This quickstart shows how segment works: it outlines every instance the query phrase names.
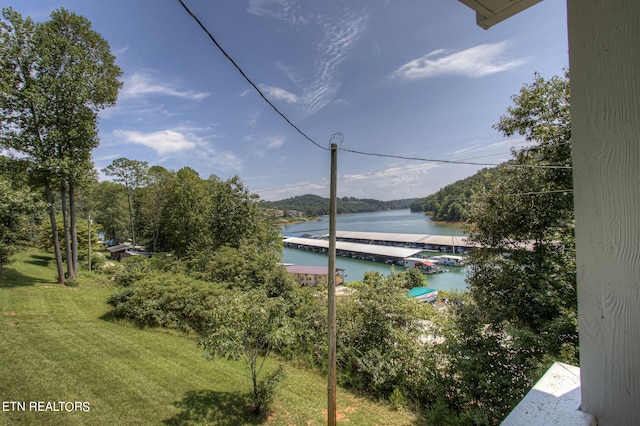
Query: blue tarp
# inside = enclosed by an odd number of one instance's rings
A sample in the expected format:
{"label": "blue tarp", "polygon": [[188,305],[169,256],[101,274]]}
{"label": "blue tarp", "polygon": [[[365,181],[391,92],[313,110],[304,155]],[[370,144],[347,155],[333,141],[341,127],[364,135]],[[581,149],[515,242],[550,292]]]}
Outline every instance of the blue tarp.
{"label": "blue tarp", "polygon": [[413,297],[417,297],[433,292],[437,292],[437,290],[426,287],[414,287],[416,288],[412,288],[409,292],[409,296]]}
{"label": "blue tarp", "polygon": [[435,303],[438,294],[437,290],[426,287],[415,287],[410,290],[408,294],[420,303],[426,302]]}

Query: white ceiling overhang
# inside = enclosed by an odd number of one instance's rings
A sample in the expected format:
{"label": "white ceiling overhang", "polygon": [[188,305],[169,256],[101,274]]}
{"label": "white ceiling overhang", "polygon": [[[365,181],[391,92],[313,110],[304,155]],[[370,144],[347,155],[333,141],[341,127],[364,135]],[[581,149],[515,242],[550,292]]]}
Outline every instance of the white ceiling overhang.
{"label": "white ceiling overhang", "polygon": [[483,28],[487,29],[496,24],[538,3],[543,0],[458,0],[462,3],[476,11],[476,24]]}

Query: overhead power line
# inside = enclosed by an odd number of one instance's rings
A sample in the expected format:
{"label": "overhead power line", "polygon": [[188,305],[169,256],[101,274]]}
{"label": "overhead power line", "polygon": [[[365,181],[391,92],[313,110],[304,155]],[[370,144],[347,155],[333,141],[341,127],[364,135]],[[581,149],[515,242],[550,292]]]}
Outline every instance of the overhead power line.
{"label": "overhead power line", "polygon": [[[492,194],[498,197],[512,197],[525,196],[540,195],[553,194],[568,195],[573,193],[573,189],[561,189],[559,190],[536,191],[516,193],[498,194]],[[471,201],[472,196],[461,196],[450,198],[452,197],[444,197],[449,201]],[[423,198],[428,198],[426,197],[420,197]],[[430,195],[435,195],[434,193]]]}
{"label": "overhead power line", "polygon": [[[340,181],[345,181],[356,180],[372,176],[379,176],[387,174],[396,174],[411,170],[419,169],[426,166],[422,165],[415,166],[411,166],[400,168],[395,168],[348,176],[344,176],[337,179]],[[328,181],[326,179],[322,180],[287,185],[279,187],[267,188],[254,191],[259,194],[266,192],[282,191],[301,187],[317,185],[327,185]],[[509,153],[499,153],[495,154],[491,154],[473,157],[457,160],[457,163],[466,164],[471,164],[468,160],[508,154]]]}
{"label": "overhead power line", "polygon": [[179,0],[180,3],[186,11],[196,22],[220,51],[233,65],[250,85],[254,88],[264,101],[294,129],[307,140],[319,148],[327,151],[330,149],[319,144],[305,133],[297,126],[283,113],[271,102],[235,61],[218,42],[215,38],[194,13],[186,5],[183,0]]}
{"label": "overhead power line", "polygon": [[[242,76],[256,91],[265,102],[282,118],[294,129],[308,141],[317,147],[324,150],[329,151],[330,149],[321,145],[305,133],[274,105],[237,63],[226,51],[201,21],[182,0],[178,0],[185,10],[207,35],[214,44],[239,72]],[[355,150],[344,148],[342,142],[338,148],[343,151],[361,155],[407,160],[428,162],[446,164],[452,164],[482,166],[504,166],[518,168],[564,169],[572,169],[572,166],[552,165],[524,165],[510,164],[482,163],[465,161],[434,159],[368,152]],[[332,135],[332,140],[338,135],[341,142],[343,137],[341,133]]]}
{"label": "overhead power line", "polygon": [[572,169],[572,166],[550,165],[521,164],[493,163],[484,163],[472,162],[461,160],[450,160],[434,159],[388,154],[374,153],[348,149],[340,146],[340,150],[361,155],[373,156],[387,158],[393,158],[397,159],[418,161],[438,163],[449,164],[471,165],[478,166],[501,166],[519,168],[531,168],[554,169]]}

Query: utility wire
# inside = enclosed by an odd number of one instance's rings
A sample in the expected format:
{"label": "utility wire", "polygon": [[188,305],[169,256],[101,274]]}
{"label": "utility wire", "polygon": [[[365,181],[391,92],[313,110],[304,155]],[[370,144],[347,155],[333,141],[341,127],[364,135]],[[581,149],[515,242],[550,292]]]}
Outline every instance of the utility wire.
{"label": "utility wire", "polygon": [[[225,57],[227,58],[243,77],[257,92],[265,102],[293,128],[307,140],[317,147],[324,150],[331,150],[321,145],[310,137],[297,126],[271,102],[235,61],[225,50],[200,20],[188,7],[183,0],[178,0],[187,13],[191,16]],[[433,159],[387,154],[374,153],[348,149],[341,145],[339,149],[343,151],[361,155],[408,160],[448,164],[456,164],[482,166],[500,166],[502,164],[490,163],[481,163],[464,161]],[[572,166],[546,165],[525,165],[503,164],[508,167],[523,168],[567,169],[572,169]],[[342,139],[342,133],[339,138]]]}
{"label": "utility wire", "polygon": [[532,168],[555,169],[572,169],[572,166],[548,165],[538,165],[516,164],[510,164],[504,163],[500,164],[494,163],[483,163],[463,161],[434,159],[387,154],[374,153],[354,150],[349,149],[342,147],[338,148],[343,151],[362,155],[409,160],[428,162],[438,163],[483,166],[501,166],[519,168]]}
{"label": "utility wire", "polygon": [[264,94],[235,61],[224,49],[210,32],[199,19],[186,5],[182,0],[178,0],[186,11],[196,22],[220,51],[233,65],[250,85],[254,88],[266,103],[273,108],[275,112],[279,115],[294,129],[307,140],[319,148],[325,150],[329,150],[329,148],[322,146],[310,137],[299,128],[267,98]]}
{"label": "utility wire", "polygon": [[[422,165],[419,165],[417,166],[412,166],[401,168],[378,171],[343,177],[339,178],[338,181],[347,181],[360,179],[364,177],[375,176],[398,173],[410,170],[419,169],[426,166]],[[317,181],[307,182],[272,188],[267,188],[254,191],[259,194],[267,192],[286,190],[300,187],[323,184],[328,184],[328,180],[319,180]],[[491,154],[467,158],[458,161],[462,162],[475,159],[508,154],[509,153],[499,153],[495,154]]]}
{"label": "utility wire", "polygon": [[[502,194],[495,194],[495,196],[500,197],[511,197],[532,195],[536,195],[553,194],[558,193],[563,195],[567,195],[573,193],[573,189],[562,189],[560,190],[539,191],[531,192],[514,193]],[[453,198],[449,197],[447,201],[470,201],[472,198],[472,196],[461,196]],[[420,198],[426,198],[430,196],[428,196]],[[430,195],[435,195],[435,193]]]}

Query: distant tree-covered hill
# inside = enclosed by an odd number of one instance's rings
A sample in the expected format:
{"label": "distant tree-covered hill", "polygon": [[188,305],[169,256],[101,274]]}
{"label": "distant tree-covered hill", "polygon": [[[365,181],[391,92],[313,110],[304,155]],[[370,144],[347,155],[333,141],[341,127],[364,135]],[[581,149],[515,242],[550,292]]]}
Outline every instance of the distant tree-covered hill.
{"label": "distant tree-covered hill", "polygon": [[486,168],[479,171],[475,174],[464,179],[457,181],[442,188],[437,192],[426,197],[415,200],[410,206],[411,211],[416,212],[424,212],[430,215],[433,220],[450,221],[464,221],[464,205],[470,198],[473,191],[478,188],[486,186],[491,177],[499,173],[499,168],[495,168]]}
{"label": "distant tree-covered hill", "polygon": [[[410,199],[387,201],[383,201],[372,199],[360,199],[352,197],[337,198],[337,210],[338,214],[369,212],[410,208],[415,199]],[[282,210],[296,210],[302,212],[307,216],[319,216],[329,214],[329,199],[315,195],[307,194],[278,201],[268,202],[263,202],[266,207]]]}

